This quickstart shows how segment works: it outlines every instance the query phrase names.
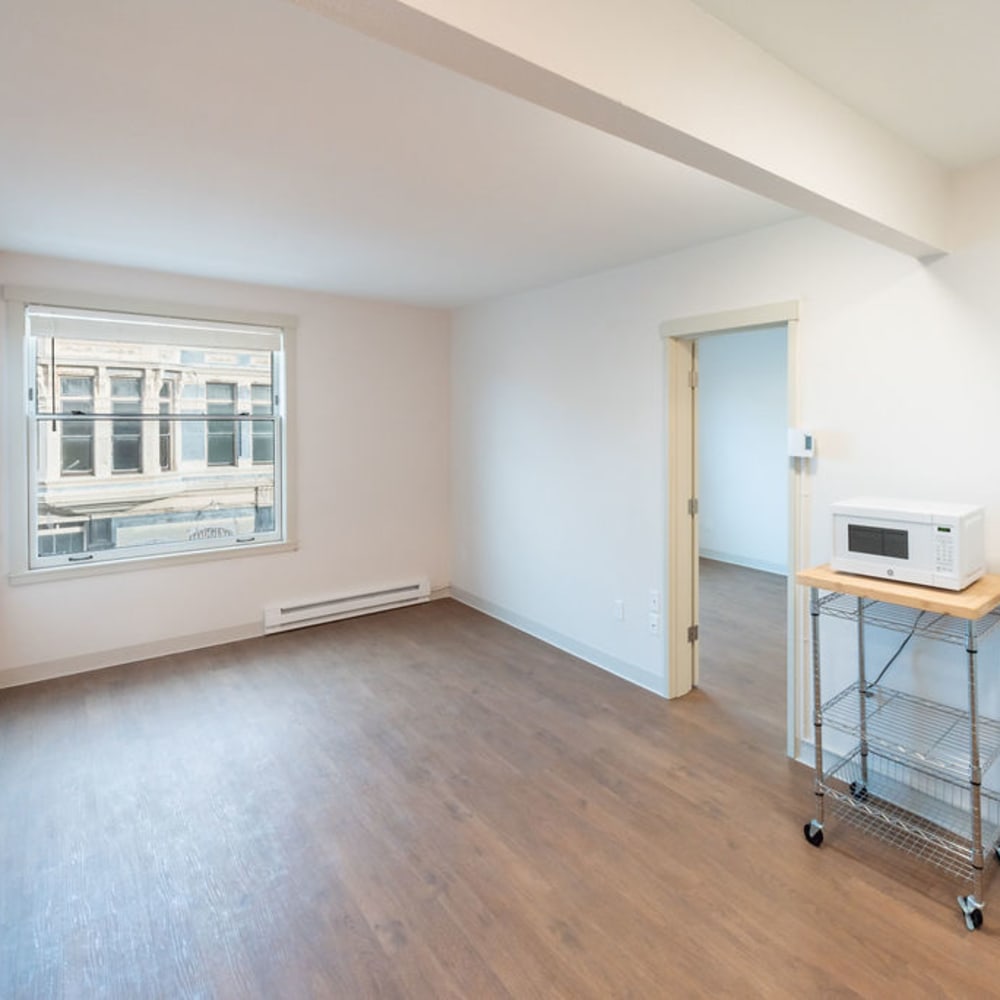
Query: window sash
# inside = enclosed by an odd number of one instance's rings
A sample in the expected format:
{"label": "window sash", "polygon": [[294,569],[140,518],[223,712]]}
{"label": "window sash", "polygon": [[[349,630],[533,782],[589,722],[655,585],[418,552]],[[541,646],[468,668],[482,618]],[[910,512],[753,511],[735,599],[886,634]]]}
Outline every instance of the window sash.
{"label": "window sash", "polygon": [[182,346],[195,344],[208,348],[257,350],[279,352],[283,350],[284,332],[281,328],[111,311],[30,305],[25,310],[32,337],[49,337],[80,340],[89,339]]}
{"label": "window sash", "polygon": [[[73,356],[42,349],[37,340],[29,343],[29,363],[34,375],[34,385],[30,391],[30,411],[36,416],[49,418],[60,411],[60,400],[78,400],[89,405],[96,415],[118,415],[124,412],[129,399],[138,402],[138,411],[162,410],[164,401],[170,404],[172,413],[208,416],[213,413],[256,412],[259,404],[248,394],[262,385],[257,380],[266,376],[271,382],[263,388],[270,390],[281,375],[279,352],[238,352],[242,363],[228,365],[215,358],[179,362],[189,374],[198,372],[198,379],[203,381],[206,392],[195,398],[175,392],[175,381],[186,381],[176,372],[162,375],[161,394],[158,400],[151,396],[146,406],[141,388],[138,396],[116,395],[116,382],[134,380],[134,376],[125,376],[109,373],[110,390],[95,394],[92,389],[88,395],[79,384],[69,394],[62,389],[62,382],[80,383],[85,380],[79,369],[94,366],[90,358],[83,361]],[[226,398],[210,399],[207,390],[214,387],[234,389]],[[159,363],[150,356],[141,362],[151,369]],[[203,354],[203,349],[186,345],[181,349]],[[115,342],[102,340],[111,352],[117,347]],[[162,395],[162,388],[169,385],[172,390],[167,396]],[[73,338],[62,343],[78,343]],[[277,401],[277,392],[270,397]]]}
{"label": "window sash", "polygon": [[[172,484],[184,474],[158,471],[146,478],[103,480],[106,487],[99,510],[61,509],[58,502],[50,502],[50,494],[58,495],[59,483],[44,490],[38,488],[38,435],[49,432],[50,418],[37,418],[30,451],[31,473],[36,484],[30,507],[32,544],[28,563],[33,569],[46,565],[100,562],[280,542],[284,539],[283,505],[283,462],[279,451],[272,465],[252,464],[245,479],[239,480],[240,470],[233,467],[208,467],[214,478],[198,490],[198,509],[165,509],[159,519],[143,517],[141,506],[131,507],[131,483],[163,481],[160,504],[169,503]],[[267,424],[278,449],[282,439],[281,416],[256,417],[237,414],[231,421],[239,428]],[[140,414],[134,419],[158,440],[164,420],[159,414]],[[174,416],[170,423],[192,425],[194,435],[204,436],[205,417]],[[55,423],[65,426],[78,425],[88,418],[58,414]],[[109,415],[93,418],[94,424],[115,422]]]}

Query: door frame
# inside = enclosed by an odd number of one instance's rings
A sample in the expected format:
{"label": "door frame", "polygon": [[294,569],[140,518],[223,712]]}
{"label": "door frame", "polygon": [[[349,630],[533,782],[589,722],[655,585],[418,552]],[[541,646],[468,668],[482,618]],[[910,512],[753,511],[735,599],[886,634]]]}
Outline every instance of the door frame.
{"label": "door frame", "polygon": [[[697,427],[696,388],[689,385],[688,372],[696,369],[695,341],[701,336],[785,325],[787,343],[787,409],[789,426],[796,426],[799,419],[798,359],[798,301],[787,301],[747,308],[666,320],[659,329],[665,345],[667,468],[666,513],[668,547],[667,560],[667,697],[681,697],[698,684],[698,641],[688,641],[688,627],[697,623],[698,599],[697,517],[688,513],[688,499],[697,496]],[[807,459],[789,459],[788,486],[788,557],[786,661],[786,746],[789,756],[798,756],[803,721],[806,716],[804,673],[807,605],[801,588],[795,585],[795,572],[808,562],[808,533],[809,471]]]}

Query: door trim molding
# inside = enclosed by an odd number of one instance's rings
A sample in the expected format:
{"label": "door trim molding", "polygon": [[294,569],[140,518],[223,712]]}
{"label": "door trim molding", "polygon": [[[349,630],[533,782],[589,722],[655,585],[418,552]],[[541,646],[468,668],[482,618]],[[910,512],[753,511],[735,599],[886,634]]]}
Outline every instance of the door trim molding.
{"label": "door trim molding", "polygon": [[[684,696],[697,682],[697,653],[687,642],[687,628],[697,610],[697,594],[684,594],[691,589],[692,566],[695,529],[686,511],[687,489],[693,487],[693,457],[689,450],[694,447],[691,408],[680,404],[691,402],[684,390],[696,337],[784,324],[787,338],[787,405],[789,426],[795,426],[799,420],[798,363],[799,302],[785,301],[726,311],[670,319],[661,324],[660,333],[665,345],[666,428],[668,461],[666,490],[668,631],[665,647],[668,697]],[[806,607],[794,574],[808,559],[808,535],[809,473],[808,460],[790,458],[789,493],[787,615],[787,706],[786,745],[789,756],[798,755],[805,712],[803,676]]]}
{"label": "door trim molding", "polygon": [[667,533],[668,545],[666,669],[668,698],[683,696],[697,683],[697,643],[687,639],[688,627],[697,622],[697,587],[693,586],[697,570],[695,524],[687,509],[688,500],[695,495],[695,467],[694,416],[688,375],[695,365],[695,338],[670,337],[666,341],[667,411],[668,429]]}
{"label": "door trim molding", "polygon": [[796,300],[673,319],[662,322],[660,328],[661,337],[665,339],[674,338],[688,339],[703,334],[732,332],[741,330],[782,324],[797,320],[799,304]]}

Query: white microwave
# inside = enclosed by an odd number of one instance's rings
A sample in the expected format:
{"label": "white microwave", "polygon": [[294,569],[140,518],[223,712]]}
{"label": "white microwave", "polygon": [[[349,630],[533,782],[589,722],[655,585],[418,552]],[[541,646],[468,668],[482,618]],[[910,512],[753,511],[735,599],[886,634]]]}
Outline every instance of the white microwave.
{"label": "white microwave", "polygon": [[968,504],[942,503],[863,497],[833,504],[833,556],[830,566],[836,571],[878,577],[958,591],[975,581],[985,573],[983,508]]}

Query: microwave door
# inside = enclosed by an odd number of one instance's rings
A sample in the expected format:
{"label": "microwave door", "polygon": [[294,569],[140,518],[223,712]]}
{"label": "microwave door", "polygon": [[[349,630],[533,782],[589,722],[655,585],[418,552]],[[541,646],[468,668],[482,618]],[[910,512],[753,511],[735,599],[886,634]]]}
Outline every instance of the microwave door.
{"label": "microwave door", "polygon": [[876,526],[848,523],[848,551],[860,554],[906,560],[909,558],[909,532],[904,529],[879,527]]}

